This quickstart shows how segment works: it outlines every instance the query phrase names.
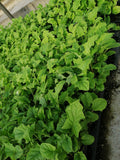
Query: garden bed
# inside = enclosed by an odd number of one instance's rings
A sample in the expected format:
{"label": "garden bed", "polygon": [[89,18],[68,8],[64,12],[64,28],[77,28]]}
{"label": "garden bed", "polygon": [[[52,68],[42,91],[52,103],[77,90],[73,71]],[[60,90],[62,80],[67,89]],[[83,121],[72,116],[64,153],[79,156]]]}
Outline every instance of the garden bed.
{"label": "garden bed", "polygon": [[[115,65],[106,63],[108,58],[115,53],[115,52],[110,49],[120,46],[113,38],[112,30],[117,30],[118,28],[115,24],[111,24],[109,16],[112,13],[119,14],[119,7],[116,0],[109,3],[105,0],[104,2],[87,1],[71,0],[67,1],[59,0],[51,0],[48,6],[44,8],[41,5],[36,12],[32,12],[24,18],[14,19],[12,25],[5,28],[1,27],[0,40],[0,97],[1,95],[0,104],[0,143],[1,159],[8,159],[17,160],[15,159],[28,160],[37,159],[44,160],[76,160],[80,159],[85,160],[87,159],[85,154],[89,155],[90,149],[86,154],[86,148],[95,141],[95,142],[91,150],[93,154],[91,157],[95,157],[93,150],[95,151],[99,129],[99,121],[97,122],[96,129],[98,132],[94,132],[93,122],[99,119],[99,113],[105,109],[107,105],[107,101],[101,97],[101,94],[104,90],[104,85],[110,72],[116,69]],[[106,8],[103,11],[103,6]]]}

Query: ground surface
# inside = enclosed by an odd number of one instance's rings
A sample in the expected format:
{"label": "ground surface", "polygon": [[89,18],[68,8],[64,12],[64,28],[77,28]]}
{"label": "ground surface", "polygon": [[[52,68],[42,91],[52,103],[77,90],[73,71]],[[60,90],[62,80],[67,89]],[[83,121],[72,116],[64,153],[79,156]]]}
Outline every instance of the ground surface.
{"label": "ground surface", "polygon": [[[109,146],[110,150],[108,157],[109,160],[120,160],[120,56],[116,57],[118,58],[118,67],[115,77],[116,84],[116,88],[112,91],[112,95],[111,99],[110,110],[111,114],[109,123],[108,124],[108,132],[106,136],[106,139]],[[120,55],[120,48],[119,50],[118,49]]]}
{"label": "ground surface", "polygon": [[[24,16],[32,10],[36,10],[38,5],[41,4],[44,6],[50,1],[48,0],[3,0],[1,1],[4,6],[9,10],[12,15],[16,18],[20,16],[24,17]],[[2,10],[0,10],[0,24],[4,26],[5,26],[9,23],[11,23],[11,20],[6,16]]]}

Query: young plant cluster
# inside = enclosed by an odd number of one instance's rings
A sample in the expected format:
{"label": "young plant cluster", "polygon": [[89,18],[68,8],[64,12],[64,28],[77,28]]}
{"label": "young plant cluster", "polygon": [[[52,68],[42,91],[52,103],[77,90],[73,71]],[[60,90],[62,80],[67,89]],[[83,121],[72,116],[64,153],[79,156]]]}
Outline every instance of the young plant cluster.
{"label": "young plant cluster", "polygon": [[109,49],[120,46],[113,38],[113,33],[107,32],[117,28],[115,25],[110,23],[109,15],[112,13],[118,14],[119,10],[119,6],[117,6],[117,0],[50,0],[49,5],[44,8],[40,5],[38,10],[27,15],[23,18],[13,19],[13,23],[11,25],[4,28],[1,25],[0,38],[0,159],[3,160],[60,160],[87,160],[82,148],[86,145],[91,145],[94,141],[94,137],[88,133],[88,125],[99,118],[98,111],[103,111],[107,104],[106,100],[97,96],[97,93],[104,90],[104,83],[106,82],[106,78],[110,73],[110,71],[116,69],[115,65],[106,63],[108,57],[115,53]]}

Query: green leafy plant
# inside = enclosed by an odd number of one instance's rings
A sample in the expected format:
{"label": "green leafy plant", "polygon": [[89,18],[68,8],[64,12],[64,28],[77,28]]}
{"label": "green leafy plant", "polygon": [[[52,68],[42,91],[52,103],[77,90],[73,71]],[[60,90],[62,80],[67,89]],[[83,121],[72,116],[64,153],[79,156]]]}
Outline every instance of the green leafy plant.
{"label": "green leafy plant", "polygon": [[[117,68],[112,64],[107,64],[108,57],[115,53],[109,49],[120,46],[113,38],[113,34],[107,31],[118,28],[115,24],[111,24],[109,20],[109,14],[114,13],[118,13],[117,8],[118,8],[116,0],[110,2],[109,4],[107,0],[87,0],[74,0],[74,2],[71,0],[66,1],[62,0],[50,0],[49,5],[44,8],[40,5],[38,11],[32,12],[23,19],[20,17],[17,19],[13,19],[13,23],[4,28],[1,25],[0,38],[0,154],[0,159],[23,160],[67,160],[71,159],[78,160],[85,160],[87,159],[84,152],[84,146],[91,145],[94,141],[94,137],[89,134],[88,128],[90,124],[94,122],[99,118],[98,111],[102,111],[106,108],[107,104],[105,99],[98,97],[98,93],[104,90],[104,86],[107,77],[110,73],[110,71]],[[106,10],[102,11],[102,5],[105,4]]]}

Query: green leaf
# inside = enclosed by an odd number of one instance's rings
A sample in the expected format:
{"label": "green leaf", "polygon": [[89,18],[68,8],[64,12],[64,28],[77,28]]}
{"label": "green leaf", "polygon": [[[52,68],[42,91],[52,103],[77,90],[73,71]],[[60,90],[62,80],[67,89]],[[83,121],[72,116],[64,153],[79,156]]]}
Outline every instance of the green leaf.
{"label": "green leaf", "polygon": [[109,71],[116,70],[116,66],[113,64],[107,64],[107,66],[106,64],[104,68],[103,66],[103,70],[108,72]]}
{"label": "green leaf", "polygon": [[42,22],[41,12],[38,12],[37,15],[37,19],[40,25]]}
{"label": "green leaf", "polygon": [[80,95],[80,99],[84,105],[84,107],[88,109],[88,107],[89,109],[91,105],[93,100],[92,95],[92,94],[88,92],[84,92],[86,93]]}
{"label": "green leaf", "polygon": [[85,135],[81,136],[81,140],[84,145],[91,145],[94,141],[95,140],[94,137],[88,134],[83,134]]}
{"label": "green leaf", "polygon": [[80,149],[80,145],[78,140],[75,136],[72,138],[72,142],[73,146],[72,144],[73,150],[75,152],[76,152]]}
{"label": "green leaf", "polygon": [[44,109],[44,107],[40,107],[38,111],[38,117],[42,120],[46,119],[45,118]]}
{"label": "green leaf", "polygon": [[56,148],[56,147],[48,143],[42,143],[40,146],[40,150],[42,157],[47,159],[54,160],[55,156],[56,152],[55,154]]}
{"label": "green leaf", "polygon": [[14,133],[15,139],[16,141],[17,139],[18,143],[21,143],[22,139],[25,139],[26,143],[29,143],[30,142],[29,129],[28,127],[23,124],[22,124],[19,126],[14,128],[13,135]]}
{"label": "green leaf", "polygon": [[85,58],[84,60],[80,58],[76,59],[73,59],[74,64],[76,65],[74,66],[82,70],[84,74],[85,73],[86,73],[89,68],[90,62],[91,64],[92,58],[90,57]]}
{"label": "green leaf", "polygon": [[99,117],[97,113],[92,112],[88,111],[87,113],[86,111],[86,117],[89,122],[94,122],[99,119]]}
{"label": "green leaf", "polygon": [[86,77],[82,78],[81,79],[81,80],[76,83],[78,84],[74,85],[80,89],[78,90],[88,91],[89,89],[89,82]]}
{"label": "green leaf", "polygon": [[62,146],[64,150],[68,153],[72,152],[72,142],[71,138],[67,135],[63,135],[62,138]]}
{"label": "green leaf", "polygon": [[94,22],[96,17],[97,17],[98,9],[98,7],[94,7],[94,9],[90,12],[88,12],[88,20],[92,22]]}
{"label": "green leaf", "polygon": [[69,129],[71,128],[74,135],[77,137],[79,136],[79,133],[82,127],[81,126],[79,123],[79,121],[85,118],[83,111],[83,107],[79,102],[79,100],[76,101],[70,104],[70,106],[68,106],[66,110],[67,116],[67,118],[62,128],[65,129]]}
{"label": "green leaf", "polygon": [[53,104],[57,104],[58,102],[58,94],[54,92],[52,91],[54,90],[49,90],[48,94],[48,98]]}
{"label": "green leaf", "polygon": [[82,152],[78,152],[74,154],[74,160],[87,160],[87,159],[84,153],[81,151]]}
{"label": "green leaf", "polygon": [[52,24],[54,27],[57,27],[57,23],[54,18],[49,18],[48,21],[48,23]]}
{"label": "green leaf", "polygon": [[53,70],[54,65],[56,65],[58,61],[57,59],[51,59],[49,60],[48,60],[47,64],[47,68],[48,68],[50,73],[51,73],[55,70]]}
{"label": "green leaf", "polygon": [[61,81],[56,85],[55,90],[55,91],[58,95],[62,89],[64,84],[65,84],[65,81]]}
{"label": "green leaf", "polygon": [[84,115],[83,111],[83,107],[80,103],[79,100],[76,101],[70,104],[71,105],[67,107],[66,110],[67,115],[69,119],[73,122],[76,121],[74,122],[79,122],[80,120],[85,118]]}
{"label": "green leaf", "polygon": [[0,143],[7,143],[9,140],[7,136],[0,136]]}
{"label": "green leaf", "polygon": [[96,4],[95,0],[88,0],[89,7],[90,9],[94,8]]}
{"label": "green leaf", "polygon": [[92,105],[92,109],[95,111],[102,111],[106,108],[107,104],[106,100],[102,98],[97,98],[93,101]]}
{"label": "green leaf", "polygon": [[0,100],[0,109],[2,109],[2,102]]}
{"label": "green leaf", "polygon": [[59,117],[59,122],[57,124],[57,129],[56,130],[60,132],[63,132],[62,128],[65,122],[66,118],[65,114],[62,114],[60,118]]}
{"label": "green leaf", "polygon": [[112,10],[112,13],[115,14],[119,14],[120,12],[120,6],[114,6]]}
{"label": "green leaf", "polygon": [[76,124],[73,124],[72,129],[73,134],[78,138],[79,137],[79,133],[82,129],[82,125],[81,127],[80,123],[76,122]]}
{"label": "green leaf", "polygon": [[92,45],[93,47],[95,43],[98,38],[98,35],[95,35],[93,36],[87,39],[89,40],[87,42],[83,44],[84,50],[84,54],[86,55],[90,55],[90,52]]}
{"label": "green leaf", "polygon": [[37,160],[44,160],[41,155],[40,150],[40,145],[38,145],[34,148],[31,148],[27,155],[26,160],[34,160],[32,159]]}
{"label": "green leaf", "polygon": [[66,119],[66,121],[65,121],[63,126],[62,129],[68,129],[72,128],[72,121],[71,123],[70,119]]}
{"label": "green leaf", "polygon": [[23,153],[23,151],[20,146],[16,145],[15,147],[11,144],[9,143],[5,143],[5,148],[6,158],[10,157],[12,159],[10,160],[15,160],[21,157]]}
{"label": "green leaf", "polygon": [[80,4],[80,0],[74,0],[73,5],[73,11],[75,11],[79,8]]}

